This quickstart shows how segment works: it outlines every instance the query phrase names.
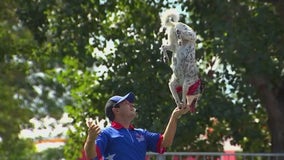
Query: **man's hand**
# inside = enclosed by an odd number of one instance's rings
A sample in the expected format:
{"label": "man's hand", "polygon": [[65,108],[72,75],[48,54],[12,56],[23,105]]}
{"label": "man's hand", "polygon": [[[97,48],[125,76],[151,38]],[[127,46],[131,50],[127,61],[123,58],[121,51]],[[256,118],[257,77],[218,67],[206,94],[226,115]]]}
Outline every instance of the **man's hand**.
{"label": "man's hand", "polygon": [[95,140],[101,131],[100,127],[98,126],[100,125],[95,124],[93,120],[92,119],[88,119],[87,121],[86,119],[86,123],[88,127],[88,135],[86,141],[84,145],[84,149],[87,157],[91,159],[97,156],[95,142]]}
{"label": "man's hand", "polygon": [[172,117],[177,119],[181,117],[183,115],[189,112],[190,108],[189,106],[185,105],[184,106],[180,108],[181,107],[176,107],[172,113]]}
{"label": "man's hand", "polygon": [[94,142],[97,137],[101,131],[100,127],[94,123],[92,119],[88,119],[90,120],[87,120],[87,126],[89,127],[88,130],[88,141],[90,141]]}

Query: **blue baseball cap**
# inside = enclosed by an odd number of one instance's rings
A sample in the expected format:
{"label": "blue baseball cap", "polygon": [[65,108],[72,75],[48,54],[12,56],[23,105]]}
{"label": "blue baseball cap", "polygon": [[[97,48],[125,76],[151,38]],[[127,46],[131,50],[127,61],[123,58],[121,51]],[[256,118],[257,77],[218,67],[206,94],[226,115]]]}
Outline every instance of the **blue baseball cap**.
{"label": "blue baseball cap", "polygon": [[117,104],[116,105],[120,103],[125,100],[127,100],[131,103],[133,103],[135,99],[135,95],[131,92],[130,92],[124,96],[114,96],[109,99]]}
{"label": "blue baseball cap", "polygon": [[133,103],[135,99],[135,97],[134,93],[130,92],[128,93],[124,96],[119,96],[117,95],[110,98],[107,102],[105,106],[105,113],[107,117],[108,117],[110,121],[113,121],[114,119],[114,115],[112,111],[112,108],[116,106],[120,103],[124,101],[125,100],[130,101],[128,102]]}

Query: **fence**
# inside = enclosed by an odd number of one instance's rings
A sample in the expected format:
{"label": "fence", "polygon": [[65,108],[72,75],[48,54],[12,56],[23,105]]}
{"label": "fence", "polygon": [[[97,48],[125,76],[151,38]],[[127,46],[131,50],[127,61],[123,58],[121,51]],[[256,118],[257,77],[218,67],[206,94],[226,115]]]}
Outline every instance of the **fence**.
{"label": "fence", "polygon": [[146,160],[284,160],[284,153],[246,153],[236,152],[238,153],[232,152],[224,152],[226,153],[218,152],[166,152],[163,154],[151,153],[147,153]]}

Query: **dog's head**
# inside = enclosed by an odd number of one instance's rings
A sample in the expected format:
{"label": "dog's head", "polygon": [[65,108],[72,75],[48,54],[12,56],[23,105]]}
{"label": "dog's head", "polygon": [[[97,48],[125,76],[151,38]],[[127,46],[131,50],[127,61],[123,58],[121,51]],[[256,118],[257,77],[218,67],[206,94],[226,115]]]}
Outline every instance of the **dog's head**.
{"label": "dog's head", "polygon": [[176,9],[170,9],[166,10],[161,14],[160,19],[161,19],[161,23],[162,27],[165,27],[172,26],[172,22],[178,22],[179,20],[179,14]]}

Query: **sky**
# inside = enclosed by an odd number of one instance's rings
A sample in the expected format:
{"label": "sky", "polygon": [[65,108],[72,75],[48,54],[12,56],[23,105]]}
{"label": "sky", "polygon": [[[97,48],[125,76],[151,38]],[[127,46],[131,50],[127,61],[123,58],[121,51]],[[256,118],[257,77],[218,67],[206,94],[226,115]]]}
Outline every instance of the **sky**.
{"label": "sky", "polygon": [[[49,117],[46,117],[40,120],[33,118],[29,121],[34,125],[33,129],[22,129],[19,135],[20,138],[30,138],[34,140],[35,140],[37,151],[42,151],[49,148],[55,148],[64,145],[64,142],[60,141],[61,140],[57,138],[65,139],[67,131],[70,126],[67,125],[72,122],[72,118],[68,117],[67,113],[64,113],[61,119],[57,121],[53,118]],[[58,141],[56,142],[53,140],[57,139]],[[44,140],[45,141],[40,141],[40,140]],[[50,140],[51,141],[46,141],[46,140]]]}

